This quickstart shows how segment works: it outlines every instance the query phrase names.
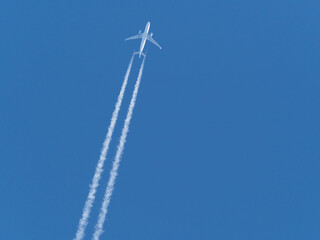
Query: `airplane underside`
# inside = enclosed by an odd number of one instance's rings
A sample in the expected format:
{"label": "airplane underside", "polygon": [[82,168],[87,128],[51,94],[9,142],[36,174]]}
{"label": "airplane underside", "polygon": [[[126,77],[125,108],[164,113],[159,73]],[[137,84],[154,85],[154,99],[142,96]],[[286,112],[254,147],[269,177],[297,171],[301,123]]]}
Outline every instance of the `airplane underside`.
{"label": "airplane underside", "polygon": [[153,34],[154,33],[148,34],[150,26],[150,22],[148,22],[143,33],[142,34],[140,30],[139,33],[139,34],[128,38],[124,40],[140,39],[139,38],[141,39],[140,49],[138,53],[137,51],[135,54],[139,54],[139,59],[141,56],[141,55],[145,56],[145,54],[143,54],[143,50],[147,39],[149,41],[161,49],[161,46],[152,38]]}

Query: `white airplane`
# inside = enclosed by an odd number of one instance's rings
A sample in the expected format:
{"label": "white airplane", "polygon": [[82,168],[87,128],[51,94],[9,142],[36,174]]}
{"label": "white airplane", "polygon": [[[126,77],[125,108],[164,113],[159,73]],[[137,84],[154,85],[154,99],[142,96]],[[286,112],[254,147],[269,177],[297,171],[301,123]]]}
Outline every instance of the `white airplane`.
{"label": "white airplane", "polygon": [[147,22],[145,29],[143,33],[142,34],[140,29],[139,32],[139,34],[128,38],[124,40],[129,40],[142,38],[141,39],[140,49],[139,52],[137,52],[139,55],[139,59],[141,56],[141,54],[144,55],[143,52],[144,47],[146,42],[146,40],[148,40],[154,44],[161,49],[161,46],[152,38],[153,34],[153,33],[148,34],[150,26],[150,22]]}

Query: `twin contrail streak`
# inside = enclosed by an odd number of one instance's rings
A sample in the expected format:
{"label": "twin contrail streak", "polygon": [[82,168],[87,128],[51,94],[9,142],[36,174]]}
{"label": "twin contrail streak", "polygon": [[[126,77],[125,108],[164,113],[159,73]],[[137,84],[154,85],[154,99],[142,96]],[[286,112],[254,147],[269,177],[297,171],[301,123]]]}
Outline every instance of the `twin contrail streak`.
{"label": "twin contrail streak", "polygon": [[115,158],[113,162],[112,168],[110,172],[110,177],[107,186],[102,206],[99,214],[98,221],[95,227],[95,231],[93,237],[94,240],[99,240],[100,236],[103,231],[103,226],[106,216],[114,188],[115,181],[118,174],[118,170],[126,139],[135,104],[140,84],[145,60],[144,56],[139,72],[138,76],[130,103],[128,111],[120,139]]}
{"label": "twin contrail streak", "polygon": [[104,164],[109,147],[110,142],[112,138],[113,133],[118,116],[124,94],[127,84],[133,60],[135,54],[133,54],[131,59],[120,91],[111,120],[105,140],[103,145],[98,163],[96,167],[95,173],[91,183],[88,196],[84,206],[82,216],[79,222],[78,228],[74,240],[82,240],[84,236],[84,233],[88,223],[88,220],[95,197],[96,192],[99,185],[99,181],[102,173]]}

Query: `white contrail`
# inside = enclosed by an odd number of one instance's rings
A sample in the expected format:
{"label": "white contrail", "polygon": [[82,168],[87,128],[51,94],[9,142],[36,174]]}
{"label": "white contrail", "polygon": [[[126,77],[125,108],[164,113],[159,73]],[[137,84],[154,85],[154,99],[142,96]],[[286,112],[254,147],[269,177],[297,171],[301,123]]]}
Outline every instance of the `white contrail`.
{"label": "white contrail", "polygon": [[112,168],[110,172],[110,177],[107,186],[102,206],[99,214],[98,221],[95,227],[95,231],[93,237],[94,240],[99,240],[100,236],[103,231],[103,226],[106,216],[114,188],[115,181],[117,176],[122,153],[123,153],[125,143],[130,123],[138,92],[144,66],[145,55],[139,71],[139,73],[134,89],[132,97],[130,103],[127,115],[125,120],[124,125],[115,157]]}
{"label": "white contrail", "polygon": [[135,54],[133,54],[130,61],[118,98],[112,116],[111,120],[105,140],[103,145],[98,163],[96,167],[95,173],[91,183],[88,196],[84,206],[82,216],[79,222],[78,228],[74,240],[83,240],[85,230],[88,223],[88,220],[94,200],[95,200],[95,196],[103,170],[103,166],[105,161],[109,146],[118,116],[124,94],[128,80],[131,69],[132,64]]}

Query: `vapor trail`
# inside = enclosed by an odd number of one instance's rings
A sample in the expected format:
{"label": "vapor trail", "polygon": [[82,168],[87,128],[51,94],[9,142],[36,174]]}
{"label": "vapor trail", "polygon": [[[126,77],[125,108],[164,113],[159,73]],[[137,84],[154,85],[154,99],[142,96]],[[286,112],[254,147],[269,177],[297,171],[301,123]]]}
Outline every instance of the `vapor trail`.
{"label": "vapor trail", "polygon": [[106,216],[114,188],[115,181],[118,173],[118,170],[126,139],[135,104],[140,84],[145,60],[145,55],[139,71],[138,76],[130,103],[128,111],[120,139],[116,154],[111,171],[110,172],[110,177],[107,186],[102,206],[99,214],[98,221],[95,227],[95,231],[93,237],[94,240],[99,240],[100,236],[103,231],[103,226]]}
{"label": "vapor trail", "polygon": [[94,200],[95,200],[95,196],[103,170],[103,166],[105,161],[109,146],[118,116],[124,94],[128,80],[131,69],[132,64],[135,54],[133,54],[129,63],[127,71],[115,106],[112,116],[111,120],[105,140],[103,145],[98,163],[90,187],[88,196],[84,206],[82,216],[79,222],[77,231],[74,240],[83,240],[85,230],[88,223],[88,220]]}

